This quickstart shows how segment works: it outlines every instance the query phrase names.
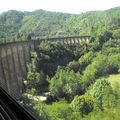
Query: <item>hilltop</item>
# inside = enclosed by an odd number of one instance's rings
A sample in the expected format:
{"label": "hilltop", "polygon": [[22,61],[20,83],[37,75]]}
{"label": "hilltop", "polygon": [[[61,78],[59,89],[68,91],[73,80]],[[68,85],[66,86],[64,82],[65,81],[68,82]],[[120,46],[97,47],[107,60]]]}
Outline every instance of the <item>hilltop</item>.
{"label": "hilltop", "polygon": [[93,11],[79,14],[71,14],[55,12],[50,12],[42,10],[38,10],[31,12],[24,12],[13,10],[8,11],[1,14],[0,15],[0,38],[6,38],[15,36],[18,33],[25,35],[31,34],[29,35],[34,36],[49,36],[47,37],[54,36],[62,36],[81,35],[98,35],[103,32],[105,31],[109,31],[113,33],[114,36],[118,36],[120,32],[120,7],[116,7],[108,10],[102,11]]}

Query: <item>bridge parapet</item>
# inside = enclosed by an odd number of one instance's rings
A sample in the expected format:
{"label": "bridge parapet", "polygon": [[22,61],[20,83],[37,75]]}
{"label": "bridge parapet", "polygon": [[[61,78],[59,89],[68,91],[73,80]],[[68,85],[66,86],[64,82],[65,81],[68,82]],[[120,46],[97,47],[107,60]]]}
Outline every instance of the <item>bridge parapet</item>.
{"label": "bridge parapet", "polygon": [[0,87],[1,87],[5,90],[11,95],[16,98],[18,98],[22,92],[23,88],[23,79],[26,75],[27,71],[27,67],[26,67],[28,62],[30,62],[31,54],[30,52],[34,50],[34,42],[32,41],[21,41],[23,42],[18,42],[3,44],[0,45]]}
{"label": "bridge parapet", "polygon": [[72,44],[84,42],[90,43],[89,42],[91,38],[91,36],[72,36],[70,37],[63,37],[53,38],[49,38],[39,39],[39,40],[35,38],[34,38],[36,42],[36,43],[40,41],[44,41],[45,40],[53,42],[60,42],[66,44]]}

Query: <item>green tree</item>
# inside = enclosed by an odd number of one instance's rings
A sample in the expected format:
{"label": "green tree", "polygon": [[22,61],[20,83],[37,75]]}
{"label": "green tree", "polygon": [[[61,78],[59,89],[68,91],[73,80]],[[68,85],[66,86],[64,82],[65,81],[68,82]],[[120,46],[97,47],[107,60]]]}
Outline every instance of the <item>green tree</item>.
{"label": "green tree", "polygon": [[31,40],[31,35],[30,34],[27,36],[27,40]]}
{"label": "green tree", "polygon": [[34,111],[35,112],[38,119],[43,120],[51,120],[49,118],[49,114],[47,112],[46,105],[43,103],[39,101],[38,103],[38,101],[34,101],[32,104],[32,107]]}
{"label": "green tree", "polygon": [[27,78],[24,82],[26,86],[27,90],[27,92],[32,92],[34,88],[35,93],[38,92],[42,91],[41,90],[40,87],[46,82],[44,74],[42,71],[38,72],[37,71],[36,65],[37,63],[36,62],[37,56],[36,52],[33,52],[32,55],[32,60],[30,61],[33,61],[29,64],[28,65],[28,69]]}
{"label": "green tree", "polygon": [[88,94],[90,94],[94,99],[94,109],[97,110],[103,110],[107,108],[113,107],[115,106],[117,102],[116,99],[116,95],[112,88],[110,84],[107,80],[103,79],[100,79],[96,81],[88,92]]}
{"label": "green tree", "polygon": [[80,112],[82,116],[85,115],[86,115],[91,112],[93,111],[93,97],[89,95],[83,95],[81,96],[75,96],[75,97],[70,105],[73,110],[73,111],[78,112]]}
{"label": "green tree", "polygon": [[78,61],[71,61],[73,62],[69,62],[67,66],[68,69],[73,70],[75,71],[73,72],[78,72],[80,68],[80,65]]}
{"label": "green tree", "polygon": [[64,100],[63,99],[57,102],[55,102],[52,104],[47,106],[47,111],[50,117],[49,119],[54,120],[70,120],[70,117],[72,113],[72,109],[70,108],[68,103]]}
{"label": "green tree", "polygon": [[20,33],[17,33],[16,38],[19,39],[20,39],[21,35],[20,37]]}
{"label": "green tree", "polygon": [[71,71],[67,70],[67,71],[63,69],[59,68],[58,68],[56,73],[54,77],[50,80],[50,90],[55,96],[60,97],[65,96],[65,97],[69,96],[67,97],[72,97],[77,94],[80,94],[82,91],[82,87],[80,87],[81,83],[81,75],[79,73],[75,73],[72,69]]}

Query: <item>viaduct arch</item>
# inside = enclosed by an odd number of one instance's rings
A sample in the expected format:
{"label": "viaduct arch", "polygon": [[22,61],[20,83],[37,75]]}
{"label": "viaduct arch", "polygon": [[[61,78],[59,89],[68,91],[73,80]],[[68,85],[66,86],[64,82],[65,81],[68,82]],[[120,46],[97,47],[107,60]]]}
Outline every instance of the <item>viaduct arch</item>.
{"label": "viaduct arch", "polygon": [[[16,42],[6,43],[0,44],[0,86],[5,90],[12,96],[15,98],[19,98],[23,90],[23,79],[26,75],[27,71],[27,63],[31,61],[31,52],[35,50],[35,48],[42,42],[40,41],[44,41],[47,39],[39,39],[39,40],[34,38],[34,40],[24,41],[20,41]],[[60,42],[64,44],[72,44],[84,42],[89,43],[89,42],[91,38],[90,36],[78,36],[74,37],[70,37],[52,38],[47,38],[48,41],[55,42]]]}

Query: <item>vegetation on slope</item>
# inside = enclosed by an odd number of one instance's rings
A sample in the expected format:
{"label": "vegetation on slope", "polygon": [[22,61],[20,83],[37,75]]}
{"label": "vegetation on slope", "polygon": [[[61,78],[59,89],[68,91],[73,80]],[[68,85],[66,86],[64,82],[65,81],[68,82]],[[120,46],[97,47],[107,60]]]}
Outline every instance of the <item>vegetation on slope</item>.
{"label": "vegetation on slope", "polygon": [[41,43],[36,50],[31,56],[31,63],[28,64],[28,73],[26,79],[24,81],[26,90],[25,93],[27,94],[31,94],[31,96],[38,96],[46,91],[51,93],[49,94],[50,99],[45,103],[41,102],[34,99],[32,101],[28,98],[23,99],[26,106],[29,106],[32,110],[36,112],[36,116],[40,119],[45,120],[82,120],[93,120],[97,119],[99,120],[104,119],[115,120],[119,120],[119,109],[118,105],[120,104],[120,91],[118,88],[119,85],[115,85],[113,86],[113,82],[110,82],[109,78],[105,77],[114,74],[120,74],[120,39],[113,39],[114,37],[119,36],[120,32],[120,7],[104,11],[96,11],[84,13],[77,15],[68,14],[51,12],[40,10],[32,12],[27,12],[9,11],[0,15],[0,37],[3,41],[7,39],[9,41],[21,39],[25,40],[31,37],[40,36],[40,37],[45,36],[49,37],[51,36],[86,35],[90,35],[97,36],[88,44],[84,43],[78,44],[66,45],[59,43],[52,43],[48,41]]}
{"label": "vegetation on slope", "polygon": [[49,37],[58,36],[63,36],[82,35],[93,35],[98,36],[106,31],[109,31],[113,33],[113,36],[119,36],[120,32],[120,8],[118,7],[116,8],[111,9],[104,11],[95,11],[83,13],[77,15],[71,14],[62,13],[54,12],[50,12],[42,10],[38,10],[33,12],[22,12],[16,11],[14,10],[3,13],[0,16],[0,38],[10,38],[14,36],[18,33],[22,36],[25,36],[30,34],[32,36],[37,36],[41,37],[45,36]]}
{"label": "vegetation on slope", "polygon": [[118,106],[120,103],[120,96],[118,86],[112,86],[110,80],[105,77],[114,74],[119,74],[120,70],[120,39],[112,39],[113,37],[109,34],[105,32],[98,38],[88,44],[84,43],[80,44],[66,45],[59,43],[52,43],[47,41],[39,45],[38,49],[32,55],[32,62],[28,66],[28,72],[26,82],[26,92],[33,95],[38,96],[45,91],[50,92],[50,98],[46,103],[40,102],[33,100],[32,103],[27,103],[36,113],[39,119],[57,120],[61,119],[66,120],[89,120],[93,119],[93,120],[97,118],[98,120],[105,119],[110,119],[115,118],[113,119],[118,120],[118,113],[119,109]]}

